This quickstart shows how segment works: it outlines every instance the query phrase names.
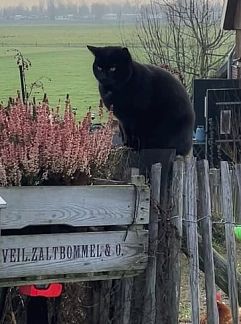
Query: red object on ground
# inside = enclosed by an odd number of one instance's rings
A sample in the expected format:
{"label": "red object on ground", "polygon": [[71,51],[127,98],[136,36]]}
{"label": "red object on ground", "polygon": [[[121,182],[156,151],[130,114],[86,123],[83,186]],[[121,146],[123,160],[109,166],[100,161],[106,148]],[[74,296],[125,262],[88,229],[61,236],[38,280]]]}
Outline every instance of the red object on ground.
{"label": "red object on ground", "polygon": [[53,284],[39,286],[37,285],[28,285],[19,287],[19,290],[20,294],[29,296],[34,297],[45,297],[49,298],[58,297],[61,295],[62,291],[62,284],[57,283],[53,283]]}

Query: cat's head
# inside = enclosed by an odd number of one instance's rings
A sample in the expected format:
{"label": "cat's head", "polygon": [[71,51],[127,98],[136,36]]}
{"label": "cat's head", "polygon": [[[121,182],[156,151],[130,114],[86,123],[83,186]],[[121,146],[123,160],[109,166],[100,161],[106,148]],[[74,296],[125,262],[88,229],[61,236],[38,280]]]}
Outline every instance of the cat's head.
{"label": "cat's head", "polygon": [[107,86],[120,87],[124,84],[130,79],[132,72],[132,59],[130,54],[127,48],[123,47],[110,46],[106,47],[102,47],[86,46],[91,51],[95,58],[93,65],[93,71],[96,78],[100,83]]}

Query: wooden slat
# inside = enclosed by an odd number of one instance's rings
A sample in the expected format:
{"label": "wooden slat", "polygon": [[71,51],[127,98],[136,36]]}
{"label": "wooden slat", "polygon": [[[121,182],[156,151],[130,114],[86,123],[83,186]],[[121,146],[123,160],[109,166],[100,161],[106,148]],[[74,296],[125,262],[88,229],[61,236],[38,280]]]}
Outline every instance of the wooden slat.
{"label": "wooden slat", "polygon": [[[116,305],[114,313],[116,313],[115,320],[114,318],[113,324],[129,324],[130,322],[131,308],[131,304],[133,285],[134,279],[132,278],[125,278],[120,280],[119,279],[119,284],[117,280],[115,280],[115,283],[119,286],[119,291],[115,292],[115,297],[114,301]],[[145,178],[144,176],[139,174],[139,169],[137,168],[131,168],[131,183],[136,186],[139,187],[139,191],[140,193],[140,189],[145,183]],[[143,225],[138,225],[138,229],[143,229]],[[115,312],[116,309],[117,312]]]}
{"label": "wooden slat", "polygon": [[209,171],[209,184],[211,200],[211,210],[212,214],[216,219],[217,217],[221,218],[221,214],[220,195],[220,189],[221,181],[220,174],[220,170],[215,168],[211,168]]}
{"label": "wooden slat", "polygon": [[201,228],[203,245],[204,245],[204,258],[205,280],[207,311],[208,322],[214,324],[218,324],[219,321],[216,298],[215,274],[212,245],[212,231],[211,208],[211,202],[209,182],[209,168],[207,159],[197,163],[198,186],[199,192],[199,202],[198,215],[200,219]]}
{"label": "wooden slat", "polygon": [[233,210],[234,222],[240,224],[241,220],[241,216],[240,201],[239,189],[236,172],[236,171],[235,167],[234,169],[230,170],[231,180],[232,195],[233,203]]}
{"label": "wooden slat", "polygon": [[171,301],[173,305],[173,311],[170,315],[169,320],[173,323],[178,323],[180,299],[181,275],[181,255],[182,235],[183,205],[184,183],[184,162],[182,157],[180,157],[173,163],[172,196],[172,203],[173,209],[171,214],[172,234],[172,248],[170,251],[169,264],[170,262],[170,270],[169,277],[170,275],[172,285],[170,285]]}
{"label": "wooden slat", "polygon": [[123,309],[122,324],[129,324],[130,322],[131,304],[132,294],[133,282],[133,278],[126,278],[122,280],[123,299]]}
{"label": "wooden slat", "polygon": [[150,220],[149,231],[149,260],[148,265],[146,271],[146,275],[144,297],[144,309],[142,321],[143,324],[147,323],[151,324],[155,324],[156,316],[156,257],[158,242],[158,205],[160,201],[161,179],[161,164],[157,163],[152,166],[151,173],[151,194],[152,200]]}
{"label": "wooden slat", "polygon": [[191,296],[192,316],[192,324],[199,324],[200,311],[199,286],[199,265],[198,246],[197,223],[197,217],[196,194],[196,164],[194,158],[189,158],[186,160],[185,171],[185,189],[184,210],[185,223],[187,235],[187,247],[189,259],[189,269],[190,291]]}
{"label": "wooden slat", "polygon": [[101,282],[100,283],[100,293],[99,304],[100,302],[99,309],[99,316],[98,323],[101,324],[105,324],[109,322],[110,309],[110,305],[111,293],[110,295],[112,284],[112,280],[106,280]]}
{"label": "wooden slat", "polygon": [[[142,224],[148,224],[149,218],[150,192],[148,186],[142,186],[139,191],[133,185],[116,186],[71,186],[41,187],[22,187],[0,188],[0,195],[7,203],[7,208],[1,211],[1,229],[10,229],[22,228],[29,225],[41,225],[64,224],[75,226],[96,226],[133,224],[133,217],[136,217],[135,223]],[[133,210],[137,207],[137,213]]]}
{"label": "wooden slat", "polygon": [[26,285],[31,284],[47,284],[56,282],[61,283],[69,282],[94,281],[115,279],[126,278],[131,278],[140,275],[145,270],[127,270],[129,271],[123,270],[125,271],[114,271],[91,273],[78,273],[59,275],[37,276],[38,277],[33,276],[24,278],[0,278],[0,287],[9,287]]}
{"label": "wooden slat", "polygon": [[53,234],[49,235],[45,234],[41,235],[9,236],[4,236],[0,237],[0,278],[7,278],[33,276],[74,273],[98,272],[107,271],[136,270],[145,269],[147,262],[148,232],[144,230],[139,231],[129,231],[126,238],[126,231],[83,233]]}
{"label": "wooden slat", "polygon": [[[234,18],[234,29],[237,30],[241,30],[241,0],[236,0],[236,8]],[[238,57],[240,57],[239,55]]]}
{"label": "wooden slat", "polygon": [[221,28],[225,30],[234,30],[235,13],[237,8],[237,4],[239,0],[224,0],[223,8],[223,12],[221,20]]}
{"label": "wooden slat", "polygon": [[235,167],[235,174],[237,186],[236,199],[236,211],[235,220],[240,226],[241,224],[241,164],[236,164]]}
{"label": "wooden slat", "polygon": [[227,264],[228,270],[228,274],[229,294],[231,305],[233,321],[234,323],[238,323],[238,300],[237,285],[236,262],[236,247],[234,233],[234,224],[232,196],[231,181],[231,177],[228,162],[224,161],[221,161],[221,178],[223,210],[223,216],[225,220],[225,229],[226,245],[228,262]]}

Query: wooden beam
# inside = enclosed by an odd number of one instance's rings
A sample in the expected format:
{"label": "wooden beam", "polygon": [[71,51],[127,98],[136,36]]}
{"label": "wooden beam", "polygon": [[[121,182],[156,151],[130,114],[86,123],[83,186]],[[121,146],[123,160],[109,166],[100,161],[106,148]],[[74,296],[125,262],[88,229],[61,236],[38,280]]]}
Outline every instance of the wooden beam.
{"label": "wooden beam", "polygon": [[148,186],[141,185],[140,187],[131,185],[118,185],[102,186],[36,186],[14,187],[6,188],[0,187],[0,195],[7,203],[7,208],[1,209],[1,219],[0,226],[1,230],[6,229],[20,229],[26,226],[52,225],[89,226],[122,225],[128,225],[133,224],[133,218],[135,223],[142,224],[149,224],[150,191]]}
{"label": "wooden beam", "polygon": [[151,324],[156,324],[156,268],[157,266],[156,261],[156,257],[158,242],[158,209],[157,207],[160,201],[161,177],[161,169],[162,167],[160,163],[156,163],[158,164],[153,165],[151,171],[151,195],[152,199],[150,220],[149,231],[149,258],[148,265],[146,271],[146,276],[144,296],[144,309],[142,321],[142,324],[148,323]]}
{"label": "wooden beam", "polygon": [[211,208],[211,203],[209,171],[208,160],[202,160],[197,163],[198,187],[199,188],[198,193],[198,202],[199,202],[198,206],[200,221],[200,225],[202,233],[204,248],[205,251],[204,256],[205,282],[208,319],[210,323],[217,324],[219,323],[216,296],[215,277],[215,273],[213,257],[212,244],[212,231]]}
{"label": "wooden beam", "polygon": [[224,0],[223,7],[222,15],[221,20],[221,29],[225,29],[226,25],[225,24],[226,14],[227,12],[228,0]]}
{"label": "wooden beam", "polygon": [[[131,270],[127,271],[104,271],[100,273],[76,273],[72,274],[43,276],[32,277],[22,278],[24,277],[16,278],[7,278],[9,279],[0,278],[0,287],[8,287],[28,285],[35,284],[35,285],[42,284],[48,284],[56,282],[57,283],[63,283],[72,282],[70,283],[79,282],[86,282],[107,280],[114,279],[127,278],[131,277],[138,276],[144,271],[142,270]],[[2,301],[3,297],[1,296]]]}
{"label": "wooden beam", "polygon": [[106,271],[135,270],[145,269],[147,264],[148,236],[148,230],[129,230],[127,236],[125,231],[92,232],[52,234],[13,236],[4,236],[0,237],[0,245],[1,249],[0,260],[0,275],[1,279],[8,278],[35,276],[42,276],[58,274],[98,272]]}
{"label": "wooden beam", "polygon": [[223,9],[223,13],[221,21],[221,28],[225,30],[234,30],[234,21],[237,5],[238,1],[241,1],[239,0],[225,0]]}
{"label": "wooden beam", "polygon": [[223,216],[225,220],[225,231],[226,245],[228,264],[227,268],[228,272],[229,295],[231,304],[232,316],[234,323],[238,323],[238,294],[237,289],[236,256],[235,257],[236,249],[234,231],[233,207],[232,198],[231,177],[228,162],[224,161],[221,161],[221,178],[222,196]]}
{"label": "wooden beam", "polygon": [[241,0],[236,0],[236,8],[234,18],[234,29],[237,30],[241,30]]}
{"label": "wooden beam", "polygon": [[189,269],[190,291],[191,298],[192,316],[192,324],[198,324],[200,319],[200,314],[199,273],[198,274],[199,267],[198,244],[197,221],[197,215],[196,192],[197,188],[196,181],[197,183],[196,174],[196,160],[193,158],[187,158],[185,165],[185,171],[186,179],[185,177],[184,202],[184,210],[185,228],[187,236],[187,247],[189,258]]}
{"label": "wooden beam", "polygon": [[182,224],[184,207],[184,203],[183,199],[184,195],[184,162],[183,158],[179,156],[176,160],[173,165],[172,184],[171,201],[172,211],[170,223],[171,223],[170,240],[172,244],[170,250],[169,261],[168,259],[169,266],[170,288],[169,298],[169,302],[172,306],[173,310],[170,314],[169,319],[169,323],[179,323],[179,318],[180,310],[179,312],[180,302],[181,274],[181,255],[182,235],[183,231]]}

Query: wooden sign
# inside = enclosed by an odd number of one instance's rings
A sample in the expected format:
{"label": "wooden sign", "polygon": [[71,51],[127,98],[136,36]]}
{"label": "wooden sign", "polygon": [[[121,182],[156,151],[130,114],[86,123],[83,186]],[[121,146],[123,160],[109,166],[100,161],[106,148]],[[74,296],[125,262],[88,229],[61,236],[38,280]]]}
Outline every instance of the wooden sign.
{"label": "wooden sign", "polygon": [[[148,224],[149,220],[150,191],[148,186],[139,186],[128,185],[124,186],[82,186],[38,187],[0,188],[0,195],[3,199],[0,205],[0,286],[10,286],[31,283],[44,283],[57,281],[90,280],[109,278],[116,278],[138,273],[146,268],[148,256],[148,231],[143,228],[143,224]],[[31,225],[33,229],[40,225],[53,225],[58,229],[58,225],[71,225],[70,232],[64,233],[57,232],[49,234],[43,232],[36,234],[30,231],[27,235],[21,234],[21,228]],[[103,226],[108,226],[106,231],[103,231]]]}
{"label": "wooden sign", "polygon": [[45,276],[54,274],[85,273],[108,271],[141,270],[145,269],[147,261],[148,238],[147,231],[143,230],[138,232],[129,231],[126,238],[126,232],[108,232],[78,233],[56,234],[50,235],[46,234],[38,235],[12,236],[0,237],[0,278],[9,278],[39,276]]}

